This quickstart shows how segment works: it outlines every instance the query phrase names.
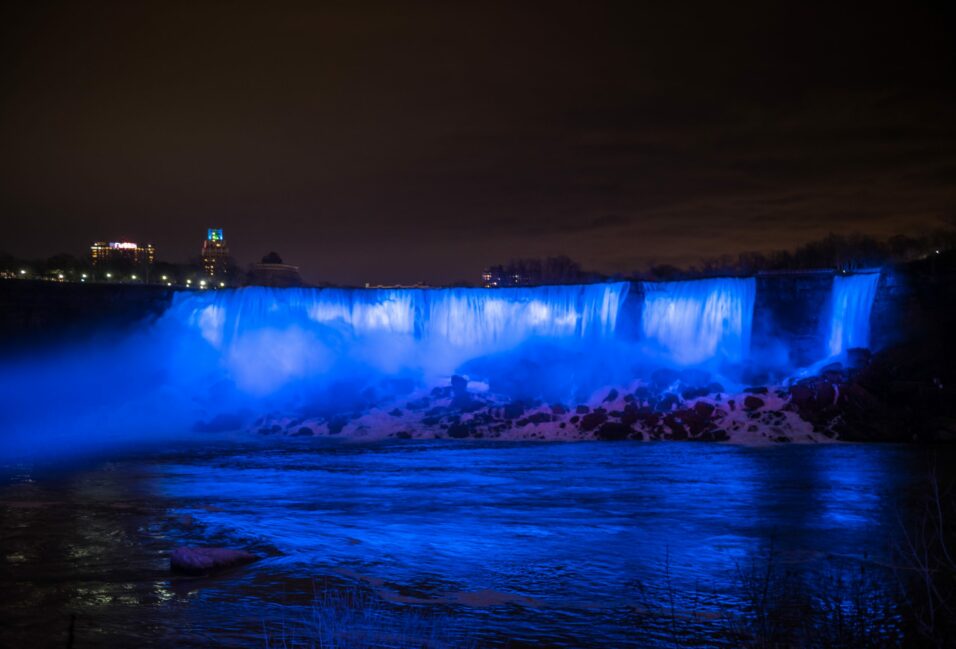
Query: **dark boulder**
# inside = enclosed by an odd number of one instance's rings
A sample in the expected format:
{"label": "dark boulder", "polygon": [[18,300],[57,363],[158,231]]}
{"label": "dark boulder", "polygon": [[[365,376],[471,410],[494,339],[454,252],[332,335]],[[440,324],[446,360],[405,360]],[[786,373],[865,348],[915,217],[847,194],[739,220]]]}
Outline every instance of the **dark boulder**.
{"label": "dark boulder", "polygon": [[339,434],[347,423],[349,421],[343,417],[335,417],[328,422],[328,429],[330,434]]}
{"label": "dark boulder", "polygon": [[615,441],[627,439],[634,432],[631,427],[621,423],[612,422],[608,422],[601,425],[595,432],[595,438],[603,440],[611,440]]}
{"label": "dark boulder", "polygon": [[450,398],[453,394],[453,388],[450,386],[434,387],[430,393],[432,397],[437,398]]}
{"label": "dark boulder", "polygon": [[746,410],[751,411],[757,410],[764,407],[765,403],[763,399],[752,395],[747,395],[744,399],[743,405]]}
{"label": "dark boulder", "polygon": [[170,568],[172,572],[191,575],[205,575],[254,562],[259,557],[245,551],[222,548],[180,547],[174,550],[170,557]]}
{"label": "dark boulder", "polygon": [[607,421],[607,415],[605,412],[596,410],[584,416],[581,420],[580,428],[584,431],[590,431],[595,429]]}
{"label": "dark boulder", "polygon": [[590,408],[588,406],[584,405],[578,405],[575,410],[576,413],[582,415],[586,414],[590,412]]}
{"label": "dark boulder", "polygon": [[860,370],[870,365],[872,358],[872,354],[869,349],[861,348],[852,348],[847,351],[847,363],[849,368],[853,370]]}
{"label": "dark boulder", "polygon": [[457,423],[448,427],[447,432],[450,437],[458,439],[469,437],[473,432],[471,428],[465,424]]}
{"label": "dark boulder", "polygon": [[611,402],[615,401],[618,397],[619,393],[617,389],[612,388],[608,393],[602,402],[608,403],[606,402]]}
{"label": "dark boulder", "polygon": [[298,429],[292,436],[300,437],[309,436],[313,436],[313,431],[310,427],[304,426]]}
{"label": "dark boulder", "polygon": [[715,408],[712,404],[702,401],[695,403],[693,410],[698,417],[703,418],[710,418],[714,412]]}
{"label": "dark boulder", "polygon": [[680,404],[681,400],[677,395],[670,393],[665,393],[660,398],[655,405],[655,409],[659,411],[666,412],[671,410]]}
{"label": "dark boulder", "polygon": [[452,392],[456,395],[461,395],[467,393],[467,380],[459,375],[453,375],[451,378],[451,384]]}
{"label": "dark boulder", "polygon": [[547,413],[542,412],[538,412],[528,417],[529,422],[536,425],[550,422],[554,420],[553,416]]}
{"label": "dark boulder", "polygon": [[705,396],[710,393],[706,387],[694,387],[683,390],[685,391],[680,392],[683,399],[688,400],[699,398]]}

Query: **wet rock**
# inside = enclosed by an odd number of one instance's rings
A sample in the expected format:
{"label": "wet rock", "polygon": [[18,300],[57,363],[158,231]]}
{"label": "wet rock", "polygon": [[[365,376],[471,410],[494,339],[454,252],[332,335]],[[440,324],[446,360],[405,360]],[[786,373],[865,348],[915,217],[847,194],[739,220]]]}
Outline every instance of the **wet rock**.
{"label": "wet rock", "polygon": [[620,416],[621,423],[632,427],[639,419],[639,408],[631,402],[625,406],[622,414]]}
{"label": "wet rock", "polygon": [[411,438],[411,434],[407,431],[400,431],[396,433],[395,432],[395,437],[401,439],[409,439]]}
{"label": "wet rock", "polygon": [[681,396],[686,400],[690,400],[698,398],[705,396],[709,393],[707,387],[694,387],[682,391]]}
{"label": "wet rock", "polygon": [[223,548],[179,547],[174,550],[170,557],[170,568],[172,572],[191,575],[204,575],[251,563],[259,559],[258,557],[248,552]]}
{"label": "wet rock", "polygon": [[576,414],[582,415],[586,414],[590,412],[590,408],[588,406],[584,405],[578,405],[575,410]]}
{"label": "wet rock", "polygon": [[529,422],[536,425],[553,421],[554,418],[548,413],[539,412],[532,415],[528,418]]}
{"label": "wet rock", "polygon": [[790,401],[799,407],[808,406],[815,398],[815,392],[809,386],[798,384],[790,387]]}
{"label": "wet rock", "polygon": [[621,423],[609,422],[601,425],[595,432],[595,438],[603,440],[622,440],[626,439],[634,432],[631,427]]}
{"label": "wet rock", "polygon": [[580,428],[584,431],[590,431],[596,429],[607,421],[607,415],[605,412],[596,410],[584,416],[581,420]]}
{"label": "wet rock", "polygon": [[752,395],[747,395],[744,399],[743,405],[746,410],[751,411],[757,410],[764,407],[765,403],[763,399]]}
{"label": "wet rock", "polygon": [[664,418],[664,424],[670,428],[670,439],[677,440],[686,440],[688,437],[688,433],[686,429],[672,414]]}
{"label": "wet rock", "polygon": [[704,401],[700,401],[695,404],[693,410],[698,417],[705,418],[709,419],[713,414],[715,409],[713,405]]}
{"label": "wet rock", "polygon": [[847,363],[849,368],[856,370],[862,369],[870,365],[872,358],[872,354],[870,350],[863,348],[850,348],[847,352]]}
{"label": "wet rock", "polygon": [[681,400],[677,395],[670,393],[666,393],[656,402],[656,409],[659,411],[669,411],[680,404]]}
{"label": "wet rock", "polygon": [[568,411],[567,407],[562,404],[558,403],[559,404],[552,404],[550,407],[552,413],[556,415],[562,415],[567,413]]}
{"label": "wet rock", "polygon": [[450,437],[458,439],[470,437],[472,430],[469,426],[459,423],[458,424],[454,424],[448,427],[447,432]]}
{"label": "wet rock", "polygon": [[605,403],[614,401],[618,398],[619,394],[617,389],[612,388],[603,400]]}
{"label": "wet rock", "polygon": [[575,416],[570,417],[569,421],[573,424],[577,424],[580,420],[582,418],[578,415],[573,415]]}
{"label": "wet rock", "polygon": [[439,387],[434,387],[430,393],[432,397],[437,398],[449,398],[453,396],[453,390],[452,386],[441,386]]}
{"label": "wet rock", "polygon": [[328,422],[328,426],[329,434],[339,434],[344,428],[348,421],[345,417],[335,417]]}
{"label": "wet rock", "polygon": [[309,436],[313,436],[313,430],[307,426],[303,426],[298,429],[292,436],[299,437]]}
{"label": "wet rock", "polygon": [[635,389],[633,395],[635,399],[641,402],[647,401],[653,398],[654,394],[647,386],[642,386]]}
{"label": "wet rock", "polygon": [[467,394],[467,381],[465,378],[458,375],[453,375],[451,378],[451,386],[452,392],[456,395],[460,395]]}

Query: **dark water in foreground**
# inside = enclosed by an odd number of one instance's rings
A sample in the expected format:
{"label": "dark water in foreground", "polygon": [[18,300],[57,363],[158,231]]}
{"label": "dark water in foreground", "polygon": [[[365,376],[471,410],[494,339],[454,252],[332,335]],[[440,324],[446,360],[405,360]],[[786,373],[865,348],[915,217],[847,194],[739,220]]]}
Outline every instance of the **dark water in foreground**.
{"label": "dark water in foreground", "polygon": [[[900,511],[923,487],[929,462],[952,466],[953,450],[892,446],[789,446],[758,448],[684,443],[468,444],[435,442],[364,446],[270,440],[271,446],[239,441],[177,452],[146,454],[43,474],[20,467],[5,475],[0,490],[0,646],[66,646],[72,614],[74,646],[266,645],[292,643],[308,633],[312,599],[336,592],[368,592],[364,602],[385,615],[420,617],[450,646],[641,646],[670,643],[675,634],[702,644],[720,643],[733,615],[748,610],[748,576],[772,557],[775,565],[798,574],[810,598],[829,578],[873,573],[864,594],[878,600],[891,585],[881,570],[900,531]],[[172,578],[168,572],[168,552],[181,543],[247,548],[265,557],[261,562],[214,578]]]}

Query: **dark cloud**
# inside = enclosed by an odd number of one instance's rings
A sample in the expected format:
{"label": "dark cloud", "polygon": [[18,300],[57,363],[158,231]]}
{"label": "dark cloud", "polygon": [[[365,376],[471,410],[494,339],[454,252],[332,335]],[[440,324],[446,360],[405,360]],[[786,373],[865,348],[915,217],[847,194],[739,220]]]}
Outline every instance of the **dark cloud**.
{"label": "dark cloud", "polygon": [[0,213],[9,224],[1,246],[24,256],[83,250],[93,239],[124,236],[152,240],[167,258],[193,256],[206,226],[221,225],[243,262],[274,248],[316,280],[359,282],[473,279],[483,265],[519,256],[568,254],[597,270],[624,271],[652,260],[679,263],[742,250],[790,247],[828,232],[857,230],[879,235],[935,225],[955,208],[956,142],[952,5],[945,3],[658,3],[420,3],[293,4],[167,2],[151,4],[19,4],[0,16]]}

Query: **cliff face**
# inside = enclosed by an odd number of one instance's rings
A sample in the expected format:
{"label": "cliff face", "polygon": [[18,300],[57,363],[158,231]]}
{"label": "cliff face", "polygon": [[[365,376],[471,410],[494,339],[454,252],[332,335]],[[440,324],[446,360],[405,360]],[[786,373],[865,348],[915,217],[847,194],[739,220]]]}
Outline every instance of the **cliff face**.
{"label": "cliff face", "polygon": [[165,287],[115,284],[84,284],[21,280],[0,281],[0,346],[7,347],[103,329],[125,328],[159,315],[171,304],[174,291]]}

